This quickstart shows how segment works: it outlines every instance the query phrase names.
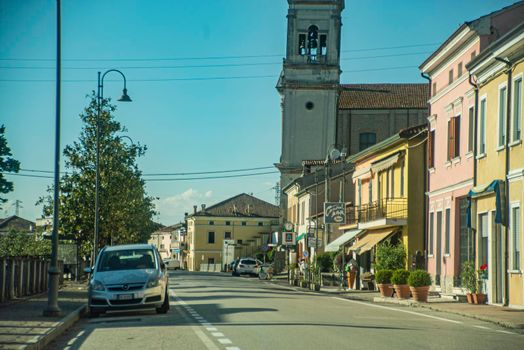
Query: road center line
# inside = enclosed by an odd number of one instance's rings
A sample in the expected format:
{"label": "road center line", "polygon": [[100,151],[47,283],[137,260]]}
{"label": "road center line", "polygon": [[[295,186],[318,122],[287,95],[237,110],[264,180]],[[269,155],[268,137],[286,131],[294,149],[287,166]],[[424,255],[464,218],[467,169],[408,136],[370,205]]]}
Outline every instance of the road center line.
{"label": "road center line", "polygon": [[332,298],[348,302],[353,303],[364,305],[366,306],[380,308],[389,310],[399,312],[415,315],[417,316],[430,318],[442,321],[447,322],[458,324],[462,324],[464,322],[444,318],[425,314],[419,313],[412,311],[405,310],[379,305],[362,302],[354,300],[346,299],[338,297],[334,297]]}

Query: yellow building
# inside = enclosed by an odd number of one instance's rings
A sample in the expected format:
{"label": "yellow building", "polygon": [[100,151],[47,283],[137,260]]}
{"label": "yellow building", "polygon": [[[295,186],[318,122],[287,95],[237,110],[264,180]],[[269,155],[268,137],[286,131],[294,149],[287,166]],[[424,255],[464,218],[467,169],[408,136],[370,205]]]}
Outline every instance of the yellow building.
{"label": "yellow building", "polygon": [[417,262],[421,263],[424,251],[425,185],[425,153],[427,130],[425,126],[417,126],[403,130],[389,138],[358,153],[346,160],[354,164],[355,168],[352,178],[355,185],[355,194],[354,207],[347,210],[348,216],[347,224],[339,229],[346,231],[347,242],[339,242],[342,244],[354,242],[349,249],[357,254],[362,271],[373,271],[375,245],[389,237],[393,242],[400,241],[405,245],[408,257],[406,266],[411,266],[417,253],[420,258]]}
{"label": "yellow building", "polygon": [[267,244],[271,233],[278,228],[279,207],[247,194],[240,194],[207,208],[203,205],[200,211],[194,210],[192,215],[187,216],[187,266],[189,271],[223,271],[225,265],[230,263],[237,257],[252,257]]}
{"label": "yellow building", "polygon": [[523,214],[522,205],[524,201],[524,148],[522,142],[522,120],[524,60],[524,22],[488,47],[467,66],[478,84],[476,105],[477,115],[476,175],[475,186],[470,193],[472,200],[472,227],[476,233],[477,249],[476,256],[477,268],[487,263],[487,279],[484,284],[489,303],[507,305],[520,308],[524,308],[524,261],[521,253],[523,248]]}

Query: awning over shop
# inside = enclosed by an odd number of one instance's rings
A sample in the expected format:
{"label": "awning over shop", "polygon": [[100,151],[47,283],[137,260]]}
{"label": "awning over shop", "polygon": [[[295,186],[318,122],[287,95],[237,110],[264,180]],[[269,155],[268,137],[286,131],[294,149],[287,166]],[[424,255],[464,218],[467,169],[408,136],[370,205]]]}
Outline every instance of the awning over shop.
{"label": "awning over shop", "polygon": [[371,165],[371,169],[373,173],[377,173],[383,170],[385,170],[391,167],[392,166],[399,160],[400,154],[399,152],[398,152],[391,156],[390,156]]}
{"label": "awning over shop", "polygon": [[366,235],[361,238],[357,243],[350,248],[350,250],[356,251],[360,254],[368,251],[380,242],[399,230],[399,227],[390,227],[382,229],[374,230],[368,230]]}
{"label": "awning over shop", "polygon": [[326,252],[335,252],[339,250],[341,246],[345,244],[352,239],[357,235],[364,231],[365,230],[361,230],[355,229],[344,233],[344,234],[333,241],[326,246],[325,251]]}

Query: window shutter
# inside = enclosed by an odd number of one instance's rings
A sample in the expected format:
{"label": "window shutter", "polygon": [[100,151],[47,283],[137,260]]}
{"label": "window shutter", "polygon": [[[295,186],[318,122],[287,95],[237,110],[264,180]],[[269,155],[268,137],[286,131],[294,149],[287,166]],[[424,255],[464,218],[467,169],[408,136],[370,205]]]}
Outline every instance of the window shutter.
{"label": "window shutter", "polygon": [[454,126],[455,138],[454,157],[458,157],[460,152],[460,115],[458,115],[458,116],[454,118]]}
{"label": "window shutter", "polygon": [[429,133],[428,140],[428,162],[429,168],[433,168],[434,166],[434,150],[433,152],[434,146],[434,131],[430,131]]}

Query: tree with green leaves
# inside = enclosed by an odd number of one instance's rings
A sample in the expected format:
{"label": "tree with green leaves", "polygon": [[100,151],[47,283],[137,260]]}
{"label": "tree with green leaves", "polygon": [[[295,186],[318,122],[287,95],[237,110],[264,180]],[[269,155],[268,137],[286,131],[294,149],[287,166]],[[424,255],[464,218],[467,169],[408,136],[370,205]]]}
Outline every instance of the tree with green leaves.
{"label": "tree with green leaves", "polygon": [[[126,142],[118,135],[127,131],[113,116],[117,106],[111,104],[109,99],[103,99],[99,121],[100,139],[100,187],[100,205],[99,247],[111,244],[117,244],[146,242],[155,228],[152,218],[155,213],[153,202],[154,198],[147,195],[142,174],[137,165],[137,158],[145,155],[146,146]],[[66,147],[64,151],[66,172],[60,179],[60,206],[59,233],[71,236],[79,243],[82,254],[89,254],[92,250],[94,232],[95,210],[96,143],[97,109],[96,97],[92,94],[91,101],[80,116],[84,125],[79,139]],[[48,188],[48,195],[40,198],[37,204],[44,204],[44,216],[51,215],[53,207],[52,188]]]}
{"label": "tree with green leaves", "polygon": [[[9,181],[5,179],[5,173],[18,173],[20,166],[20,162],[16,160],[12,157],[11,149],[9,148],[5,134],[5,126],[1,124],[0,129],[0,194],[6,194],[14,190],[13,182]],[[2,209],[1,205],[8,200],[0,196],[0,209]]]}

